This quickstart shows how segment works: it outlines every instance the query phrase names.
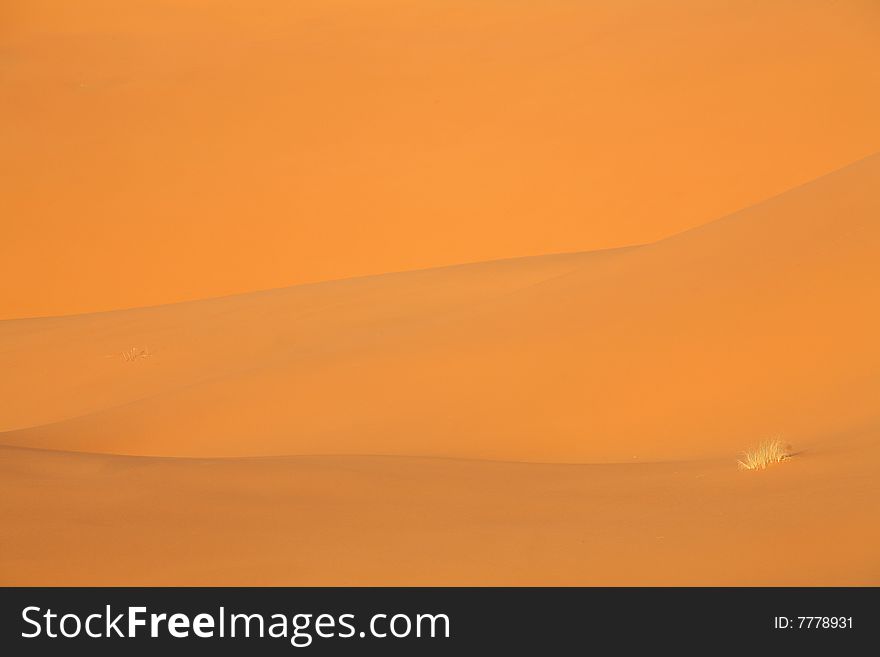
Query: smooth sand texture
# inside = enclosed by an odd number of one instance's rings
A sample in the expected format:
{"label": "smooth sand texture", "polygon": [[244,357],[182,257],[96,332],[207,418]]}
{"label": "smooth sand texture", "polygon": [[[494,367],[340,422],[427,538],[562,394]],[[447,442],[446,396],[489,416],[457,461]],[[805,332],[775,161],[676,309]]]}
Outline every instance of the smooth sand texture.
{"label": "smooth sand texture", "polygon": [[0,281],[0,318],[46,316],[151,305],[362,275],[501,258],[589,250],[650,242],[746,207],[880,150],[880,5],[874,0],[589,0],[229,0],[6,0],[0,20]]}
{"label": "smooth sand texture", "polygon": [[2,583],[7,584],[290,585],[862,585],[880,582],[876,434],[832,442],[762,475],[737,471],[731,459],[632,465],[548,465],[394,457],[349,456],[203,460],[137,458],[0,449],[0,536],[3,540]]}
{"label": "smooth sand texture", "polygon": [[[875,305],[880,269],[880,156],[874,156],[752,208],[661,242],[625,250],[507,261],[348,280],[162,307],[48,319],[12,321],[1,323],[3,384],[2,441],[6,445],[135,455],[203,457],[357,453],[560,462],[602,462],[731,456],[765,435],[782,432],[806,447],[834,432],[857,430],[876,422],[880,383],[880,316]],[[130,348],[147,349],[151,355],[128,362],[121,354]]]}
{"label": "smooth sand texture", "polygon": [[[0,323],[2,394],[2,579],[3,583],[456,584],[875,584],[880,580],[878,506],[880,326],[875,293],[880,274],[880,156],[873,156],[741,212],[658,243],[614,251],[529,258],[347,280],[153,308]],[[791,460],[760,473],[736,470],[736,452],[781,432],[798,452]]]}
{"label": "smooth sand texture", "polygon": [[[0,9],[0,472],[0,584],[462,584],[879,585],[880,572],[880,5],[874,0],[671,1],[455,0],[124,0],[27,0]],[[776,434],[793,445],[793,457],[762,472],[737,470],[739,453]]]}

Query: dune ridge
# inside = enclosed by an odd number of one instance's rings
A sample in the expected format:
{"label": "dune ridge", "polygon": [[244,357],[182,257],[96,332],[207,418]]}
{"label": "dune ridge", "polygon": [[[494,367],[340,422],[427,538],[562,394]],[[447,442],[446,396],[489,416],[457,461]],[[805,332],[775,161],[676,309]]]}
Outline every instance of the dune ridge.
{"label": "dune ridge", "polygon": [[[18,0],[0,8],[0,510],[0,585],[880,585],[880,311],[880,4],[875,0],[722,1],[344,0],[162,0]],[[765,470],[741,470],[743,452],[776,435],[792,446],[790,457]]]}
{"label": "dune ridge", "polygon": [[[618,250],[525,258],[366,277],[139,309],[0,322],[0,584],[7,585],[308,585],[875,585],[880,582],[880,526],[874,521],[880,494],[880,354],[876,288],[880,275],[880,155],[875,155],[755,206],[659,242]],[[737,469],[739,452],[778,432],[795,445],[792,457],[764,472]]]}
{"label": "dune ridge", "polygon": [[[807,443],[829,433],[866,426],[877,420],[878,316],[869,303],[877,271],[880,156],[875,155],[758,205],[659,242],[629,249],[517,259],[330,282],[174,305],[79,316],[1,322],[4,379],[0,442],[9,445],[153,456],[221,456],[370,453],[554,462],[599,462],[716,457],[740,448],[745,439],[783,431]],[[150,348],[151,357],[130,363],[114,356],[134,347]]]}
{"label": "dune ridge", "polygon": [[877,426],[868,431],[802,454],[767,477],[745,477],[729,459],[672,463],[562,465],[403,457],[325,456],[202,459],[135,457],[0,447],[0,530],[0,583],[7,585],[550,585],[876,585],[880,578],[876,556],[880,538],[874,511],[879,494],[876,462]]}
{"label": "dune ridge", "polygon": [[303,1],[79,0],[73,8],[57,0],[11,0],[0,24],[0,140],[6,157],[0,159],[0,280],[0,318],[53,315],[144,306],[393,270],[653,241],[757,201],[880,149],[880,11],[875,0],[728,2],[720,0],[593,0],[589,2],[501,0],[344,0]]}

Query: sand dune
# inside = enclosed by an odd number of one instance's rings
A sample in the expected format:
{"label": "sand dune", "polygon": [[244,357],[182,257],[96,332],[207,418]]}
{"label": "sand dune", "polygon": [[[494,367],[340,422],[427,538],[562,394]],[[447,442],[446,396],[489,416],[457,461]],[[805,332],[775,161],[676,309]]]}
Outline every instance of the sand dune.
{"label": "sand dune", "polygon": [[[700,228],[654,244],[624,250],[522,259],[348,280],[170,306],[69,317],[2,322],[3,379],[2,442],[8,445],[135,455],[196,457],[313,454],[391,454],[556,462],[609,462],[729,456],[767,434],[784,433],[806,448],[831,434],[877,425],[880,318],[872,301],[879,278],[880,156],[874,156],[783,195]],[[130,348],[149,349],[150,356],[126,362],[121,353]]]}
{"label": "sand dune", "polygon": [[339,456],[254,459],[162,459],[0,449],[0,580],[3,584],[288,585],[859,585],[880,583],[877,456],[877,430],[868,434],[832,440],[765,474],[737,472],[730,459],[673,463],[593,465],[550,465],[394,457]]}
{"label": "sand dune", "polygon": [[[4,9],[0,29],[0,278],[0,380],[0,585],[19,584],[729,584],[880,585],[880,313],[877,308],[880,273],[880,13],[874,0],[792,2],[420,0],[225,3],[81,0],[74,9],[52,0],[31,0]],[[793,457],[759,473],[737,470],[739,452],[777,434],[793,445]]]}
{"label": "sand dune", "polygon": [[[874,518],[880,491],[876,290],[880,228],[880,156],[874,156],[758,205],[661,242],[622,250],[510,260],[362,278],[142,309],[1,323],[0,496],[0,583],[9,584],[866,584],[880,582],[880,532]],[[763,473],[737,471],[736,452],[777,431],[795,444],[795,457]]]}
{"label": "sand dune", "polygon": [[359,275],[508,257],[605,248],[653,241],[760,201],[880,149],[880,11],[875,0],[728,2],[717,0],[593,0],[589,2],[500,0],[328,0],[316,1],[92,0],[21,0],[3,3],[0,38],[0,280],[0,318],[54,315],[152,305]]}

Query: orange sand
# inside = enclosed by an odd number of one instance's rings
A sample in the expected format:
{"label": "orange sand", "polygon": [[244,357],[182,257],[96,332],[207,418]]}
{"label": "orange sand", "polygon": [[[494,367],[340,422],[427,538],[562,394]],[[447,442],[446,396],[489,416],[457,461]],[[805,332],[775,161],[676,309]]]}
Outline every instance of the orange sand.
{"label": "orange sand", "polygon": [[150,305],[354,276],[473,261],[622,246],[653,241],[765,199],[880,150],[880,7],[876,0],[676,0],[652,3],[645,0],[244,0],[6,0],[0,16],[0,280],[16,283],[0,286],[0,318],[66,314]]}
{"label": "orange sand", "polygon": [[[0,277],[13,281],[0,294],[0,421],[0,584],[880,584],[880,311],[880,155],[879,12],[868,2],[677,3],[662,10],[646,3],[407,2],[225,3],[89,2],[74,14],[61,3],[21,3],[0,26],[5,84],[0,93],[0,133],[12,156],[0,161]],[[737,453],[776,433],[794,444],[794,457],[763,472],[738,471]],[[475,264],[416,269],[471,259]]]}

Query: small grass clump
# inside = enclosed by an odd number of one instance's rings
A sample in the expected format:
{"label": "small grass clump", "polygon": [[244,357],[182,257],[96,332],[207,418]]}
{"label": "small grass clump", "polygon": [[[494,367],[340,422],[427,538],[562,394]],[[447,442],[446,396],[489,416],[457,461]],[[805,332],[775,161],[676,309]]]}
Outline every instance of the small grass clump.
{"label": "small grass clump", "polygon": [[122,353],[122,357],[125,362],[133,362],[142,358],[148,358],[152,356],[147,347],[142,348],[134,347],[123,352]]}
{"label": "small grass clump", "polygon": [[757,448],[743,452],[744,458],[738,461],[739,468],[745,470],[758,470],[765,469],[772,464],[779,463],[791,457],[791,453],[789,447],[779,438],[773,438],[762,442]]}

